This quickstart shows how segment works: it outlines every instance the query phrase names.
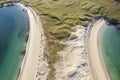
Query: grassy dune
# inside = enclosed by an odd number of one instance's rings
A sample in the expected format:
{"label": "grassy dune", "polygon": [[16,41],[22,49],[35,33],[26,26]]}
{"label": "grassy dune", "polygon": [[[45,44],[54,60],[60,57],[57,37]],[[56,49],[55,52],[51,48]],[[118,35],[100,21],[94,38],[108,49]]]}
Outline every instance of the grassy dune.
{"label": "grassy dune", "polygon": [[76,25],[81,25],[86,26],[90,20],[96,17],[103,16],[107,16],[105,17],[116,19],[120,21],[120,3],[113,0],[23,0],[21,1],[29,4],[35,9],[42,19],[45,32],[46,32],[47,40],[48,43],[47,48],[48,49],[45,55],[48,59],[49,66],[51,70],[50,71],[48,76],[48,80],[56,80],[54,74],[55,76],[55,72],[54,63],[60,58],[57,52],[62,49],[64,45],[62,45],[61,46],[60,41],[69,37],[71,28],[75,26]]}
{"label": "grassy dune", "polygon": [[120,20],[120,14],[119,16],[120,10],[120,3],[118,3],[112,0],[81,0],[22,0],[25,2],[31,4],[31,6],[37,9],[38,11],[38,13],[45,21],[46,19],[46,23],[44,23],[45,26],[50,34],[51,34],[57,39],[63,39],[69,36],[69,32],[71,28],[72,27],[76,25],[82,25],[86,26],[89,20],[90,20],[95,17],[101,16],[105,16],[116,19]]}
{"label": "grassy dune", "polygon": [[0,0],[0,4],[1,3],[8,1],[12,1],[10,0]]}

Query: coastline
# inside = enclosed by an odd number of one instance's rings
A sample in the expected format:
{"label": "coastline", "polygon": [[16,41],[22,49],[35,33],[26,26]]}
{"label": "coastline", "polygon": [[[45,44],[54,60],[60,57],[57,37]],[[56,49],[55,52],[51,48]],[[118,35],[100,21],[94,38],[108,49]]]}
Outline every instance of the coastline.
{"label": "coastline", "polygon": [[[29,80],[44,79],[42,80],[46,79],[46,76],[48,72],[48,66],[47,61],[44,57],[44,48],[46,43],[44,33],[41,22],[40,23],[39,17],[32,8],[21,3],[17,3],[15,4],[19,6],[27,12],[29,19],[29,37],[27,42],[25,55],[22,62],[19,75],[18,76],[18,80]],[[38,73],[41,74],[39,73],[43,73],[44,71],[44,75],[38,75]],[[40,69],[42,70],[37,70]]]}
{"label": "coastline", "polygon": [[[98,30],[97,34],[98,34],[96,41],[97,40],[97,47],[98,47],[99,57],[100,57],[100,59],[103,66],[102,67],[104,67],[104,71],[107,78],[107,80],[109,79],[110,80],[109,76],[108,76],[108,73],[105,67],[105,64],[104,64],[103,57],[102,57],[102,52],[101,52],[101,49],[100,49],[101,45],[100,45],[100,41],[102,37],[102,35],[106,27],[105,24],[104,25],[105,27],[101,29],[100,27],[100,30]],[[21,74],[21,72],[23,73],[24,67],[26,65],[24,63],[26,63],[27,62],[28,63],[28,61],[27,61],[28,59],[27,59],[27,55],[29,55],[28,53],[29,53],[29,47],[30,45],[29,44],[30,44],[31,40],[28,38],[28,41],[27,41],[26,53],[24,59],[23,59],[22,65],[21,65],[21,71],[20,71],[20,74]],[[38,16],[37,17],[33,9],[29,7],[21,6],[22,4],[19,4],[19,6],[20,6],[24,8],[27,10],[29,9],[31,11],[31,13],[33,13],[34,16],[34,19],[32,19],[36,21],[37,24],[37,19],[36,19]],[[99,23],[102,23],[98,21],[98,24],[95,23],[93,26],[95,26],[98,25]],[[45,45],[45,43],[42,44],[43,47]],[[43,35],[42,34],[44,34],[42,33],[40,36],[42,37]],[[92,69],[93,73],[95,72]],[[29,72],[25,73],[25,75]],[[18,80],[22,80],[20,78]],[[24,78],[23,80],[28,78]],[[31,32],[29,32],[29,35]],[[40,41],[43,42],[43,40]],[[90,44],[92,41],[90,41]],[[29,61],[29,64],[30,64],[30,61]],[[30,80],[31,79],[32,80],[32,78],[29,79]],[[91,63],[91,61],[89,61]],[[36,74],[34,74],[36,76]],[[21,75],[19,77],[21,77]],[[27,75],[26,77],[28,77]],[[41,48],[41,45],[40,48]],[[36,61],[37,62],[38,60]],[[96,75],[99,76],[99,75]],[[99,79],[96,79],[99,80]],[[93,32],[95,32],[93,31]],[[45,49],[43,48],[43,49]],[[43,52],[45,52],[43,51]],[[95,77],[97,77],[95,76]],[[28,13],[29,14],[29,13]],[[30,16],[29,17],[30,17]],[[30,24],[30,23],[29,23]],[[39,30],[40,31],[40,30]],[[42,31],[41,31],[42,32]],[[92,32],[92,31],[91,31]],[[30,50],[31,51],[31,50]],[[89,54],[88,54],[89,55]],[[89,56],[88,57],[89,57]],[[32,61],[32,60],[31,60]],[[92,67],[91,67],[92,68]],[[37,72],[37,71],[36,71]],[[98,71],[99,72],[99,71]],[[30,73],[31,74],[31,73]],[[33,73],[32,73],[33,74]],[[32,77],[32,76],[31,76]],[[105,78],[104,78],[105,79]]]}
{"label": "coastline", "polygon": [[93,75],[95,79],[96,80],[111,80],[110,76],[108,74],[104,61],[102,56],[100,41],[102,37],[102,35],[104,31],[107,27],[105,20],[99,20],[95,22],[92,27],[89,33],[88,40],[87,45],[88,43],[88,56],[89,54],[88,58],[89,56],[89,61]]}

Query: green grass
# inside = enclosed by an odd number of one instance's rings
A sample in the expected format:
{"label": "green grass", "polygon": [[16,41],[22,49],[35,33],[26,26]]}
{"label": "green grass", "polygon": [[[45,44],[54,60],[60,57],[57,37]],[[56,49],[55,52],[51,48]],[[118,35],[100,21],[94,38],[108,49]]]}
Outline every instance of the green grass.
{"label": "green grass", "polygon": [[14,1],[12,0],[0,0],[0,4],[1,3],[8,1]]}
{"label": "green grass", "polygon": [[77,25],[81,25],[86,26],[88,23],[88,21],[96,17],[103,16],[107,16],[105,17],[116,19],[120,21],[120,3],[116,2],[113,0],[23,0],[21,1],[31,5],[33,8],[37,10],[37,15],[38,13],[41,17],[43,22],[44,29],[46,33],[47,39],[47,49],[45,55],[47,57],[49,65],[50,71],[48,76],[48,80],[56,80],[54,74],[55,76],[55,72],[54,63],[59,60],[60,56],[56,53],[63,48],[63,45],[60,44],[60,41],[69,37],[72,26],[73,27]]}
{"label": "green grass", "polygon": [[47,38],[47,45],[45,51],[46,49],[44,56],[48,58],[47,59],[49,66],[50,70],[48,76],[47,75],[47,80],[56,80],[55,75],[56,69],[55,71],[54,64],[54,63],[60,59],[60,56],[56,53],[60,50],[62,50],[62,46],[59,42],[59,41],[51,39],[51,38],[49,35]]}

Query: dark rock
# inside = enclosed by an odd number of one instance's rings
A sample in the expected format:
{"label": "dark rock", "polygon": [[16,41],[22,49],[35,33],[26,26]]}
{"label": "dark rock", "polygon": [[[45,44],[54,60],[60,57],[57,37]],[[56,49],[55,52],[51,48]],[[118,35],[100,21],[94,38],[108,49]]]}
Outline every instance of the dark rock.
{"label": "dark rock", "polygon": [[84,67],[88,64],[85,63],[80,64]]}
{"label": "dark rock", "polygon": [[4,6],[1,2],[0,7],[0,8],[4,7]]}
{"label": "dark rock", "polygon": [[29,38],[29,35],[26,35],[25,42],[27,42]]}
{"label": "dark rock", "polygon": [[71,78],[73,77],[78,73],[76,72],[73,73],[69,75],[67,76]]}
{"label": "dark rock", "polygon": [[80,65],[76,67],[78,68],[82,67],[80,66]]}
{"label": "dark rock", "polygon": [[120,0],[116,0],[114,1],[120,2]]}
{"label": "dark rock", "polygon": [[80,21],[90,21],[90,19],[86,18],[79,18]]}
{"label": "dark rock", "polygon": [[24,56],[26,52],[26,50],[23,50],[21,54]]}
{"label": "dark rock", "polygon": [[120,29],[120,24],[116,25],[116,27],[119,31]]}
{"label": "dark rock", "polygon": [[112,19],[108,20],[110,23],[111,24],[115,25],[119,24],[118,20]]}
{"label": "dark rock", "polygon": [[119,31],[120,29],[120,21],[115,19],[112,19],[107,17],[103,17],[107,22],[108,25],[114,25]]}

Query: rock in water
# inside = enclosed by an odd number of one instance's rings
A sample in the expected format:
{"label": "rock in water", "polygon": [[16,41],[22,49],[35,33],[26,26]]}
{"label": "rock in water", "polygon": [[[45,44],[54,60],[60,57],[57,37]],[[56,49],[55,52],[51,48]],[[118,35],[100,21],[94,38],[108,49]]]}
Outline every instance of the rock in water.
{"label": "rock in water", "polygon": [[116,27],[119,31],[120,29],[120,24],[116,25]]}

